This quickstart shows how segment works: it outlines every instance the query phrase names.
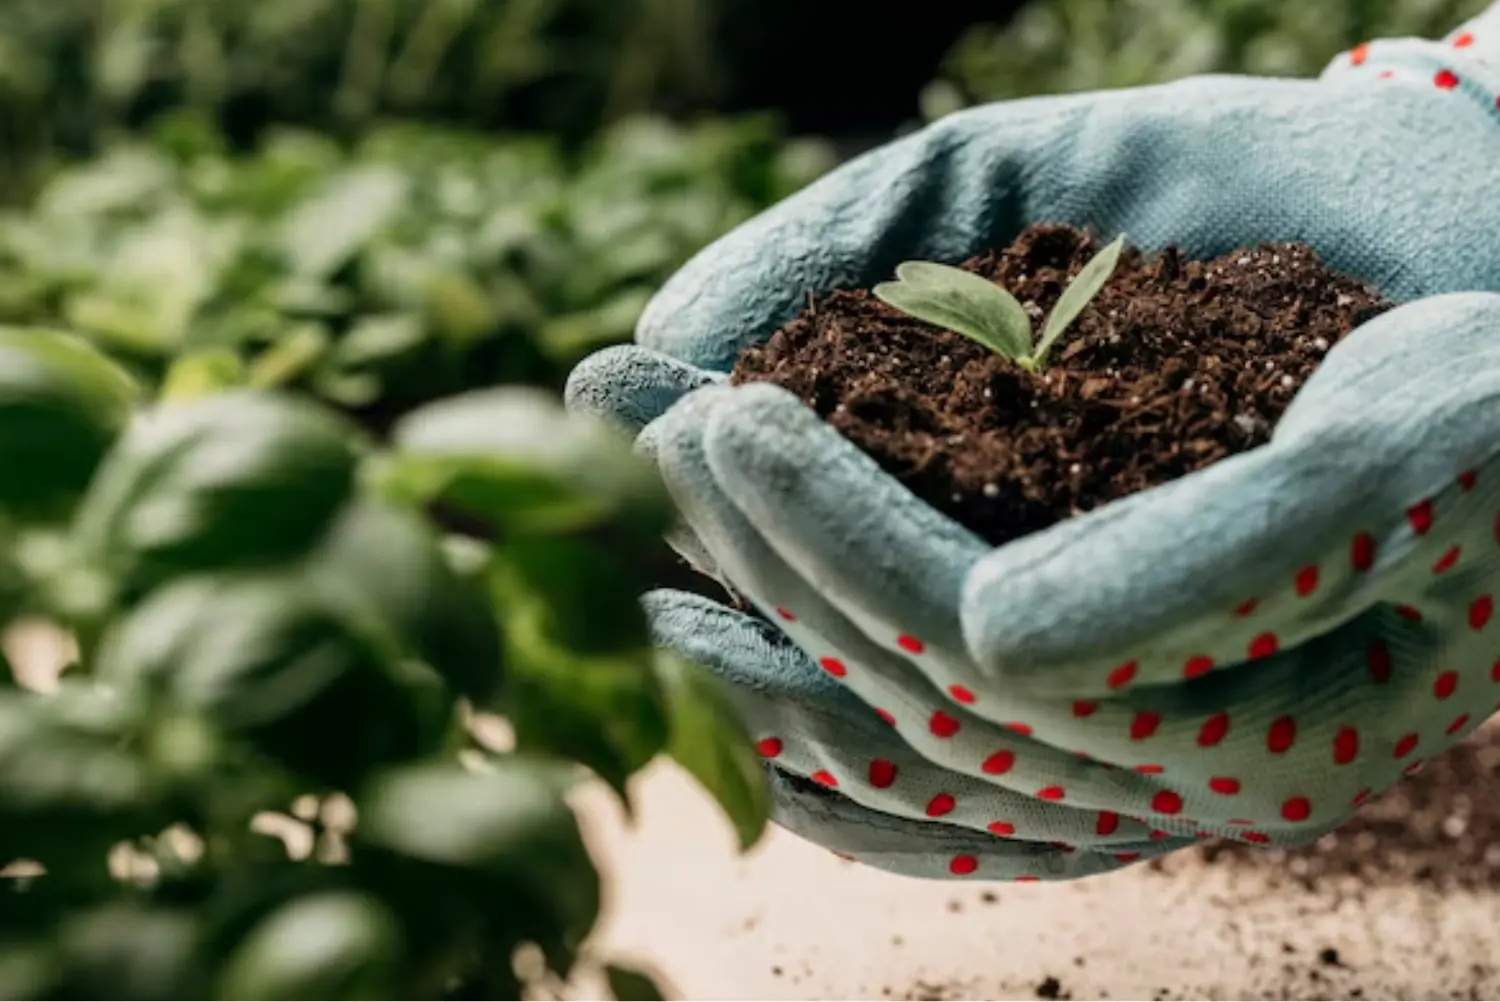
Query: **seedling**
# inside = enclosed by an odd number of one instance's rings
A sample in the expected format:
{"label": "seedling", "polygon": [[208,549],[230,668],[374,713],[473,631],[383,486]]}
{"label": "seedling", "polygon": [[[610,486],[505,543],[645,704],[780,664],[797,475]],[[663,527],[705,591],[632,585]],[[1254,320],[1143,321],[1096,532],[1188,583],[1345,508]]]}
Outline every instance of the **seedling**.
{"label": "seedling", "polygon": [[896,267],[897,281],[878,284],[872,291],[879,300],[914,317],[972,339],[1032,372],[1044,368],[1051,347],[1108,281],[1116,266],[1126,240],[1123,234],[1092,258],[1063,292],[1047,320],[1040,337],[1034,339],[1031,318],[1015,297],[987,278],[948,265],[911,260]]}

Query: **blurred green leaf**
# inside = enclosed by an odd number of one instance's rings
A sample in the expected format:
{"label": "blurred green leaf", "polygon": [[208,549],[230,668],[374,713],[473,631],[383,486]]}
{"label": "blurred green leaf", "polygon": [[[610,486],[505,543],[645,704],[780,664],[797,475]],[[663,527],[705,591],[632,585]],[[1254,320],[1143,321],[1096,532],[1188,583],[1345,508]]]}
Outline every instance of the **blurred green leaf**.
{"label": "blurred green leaf", "polygon": [[0,457],[0,466],[19,474],[7,477],[0,489],[0,506],[22,517],[56,515],[65,512],[89,482],[106,451],[124,427],[141,392],[123,369],[76,337],[52,331],[0,327]]}
{"label": "blurred green leaf", "polygon": [[611,571],[608,558],[590,558],[588,543],[568,540],[535,540],[511,544],[496,554],[492,574],[495,603],[506,629],[508,676],[502,707],[515,730],[518,748],[565,757],[587,766],[623,795],[626,779],[668,745],[669,725],[665,700],[635,591],[624,585],[620,568]]}
{"label": "blurred green leaf", "polygon": [[613,997],[619,1002],[661,1002],[666,996],[650,976],[616,964],[610,964],[605,968]]}
{"label": "blurred green leaf", "polygon": [[523,388],[503,388],[469,393],[427,405],[404,418],[394,430],[395,455],[391,474],[408,496],[425,501],[441,501],[513,532],[567,532],[621,519],[654,535],[670,524],[671,507],[654,465],[631,453],[627,440],[604,423],[564,411],[559,402],[541,391]]}
{"label": "blurred green leaf", "polygon": [[594,927],[600,904],[600,880],[579,832],[577,821],[563,797],[567,774],[555,764],[506,755],[492,760],[484,772],[471,772],[450,764],[416,765],[391,770],[375,780],[358,800],[361,840],[438,868],[449,879],[463,881],[504,911],[494,917],[507,923],[517,943],[528,940],[567,951],[575,950]]}
{"label": "blurred green leaf", "polygon": [[216,998],[234,1000],[304,1000],[311,999],[376,1000],[388,998],[402,960],[402,941],[398,922],[380,902],[366,895],[346,892],[331,892],[298,899],[282,907],[250,932],[229,957],[219,978]]}
{"label": "blurred green leaf", "polygon": [[327,538],[309,560],[310,574],[334,593],[362,607],[408,644],[413,652],[440,673],[456,691],[481,703],[492,700],[502,681],[502,647],[495,616],[491,610],[484,580],[460,576],[450,565],[432,529],[420,516],[403,509],[369,501],[356,503],[339,516]]}
{"label": "blurred green leaf", "polygon": [[86,867],[89,855],[102,874],[102,852],[113,842],[159,824],[164,788],[146,763],[121,746],[130,726],[130,707],[86,688],[69,686],[47,696],[19,690],[0,691],[0,855],[7,859],[29,856],[65,866]]}
{"label": "blurred green leaf", "polygon": [[[169,727],[178,718],[204,721],[218,731],[240,738],[302,776],[336,786],[356,781],[377,765],[423,754],[437,747],[449,725],[442,707],[415,690],[373,622],[359,622],[306,581],[288,572],[187,578],[155,591],[105,637],[95,670],[100,681],[148,702],[156,720]],[[204,761],[200,773],[216,763]]]}
{"label": "blurred green leaf", "polygon": [[239,356],[229,349],[221,348],[199,351],[179,356],[167,371],[158,394],[162,401],[178,402],[195,399],[243,386],[245,382],[245,368]]}
{"label": "blurred green leaf", "polygon": [[295,210],[283,224],[281,246],[295,273],[319,278],[330,276],[350,261],[366,243],[386,226],[398,209],[408,190],[407,178],[393,167],[371,164],[350,169],[329,179],[321,191]]}
{"label": "blurred green leaf", "polygon": [[82,554],[133,593],[182,571],[268,563],[304,552],[326,528],[352,492],[357,436],[340,419],[301,400],[260,393],[233,391],[199,399],[161,405],[139,415],[101,469],[80,508],[75,535]]}
{"label": "blurred green leaf", "polygon": [[763,767],[741,718],[717,681],[706,670],[667,653],[660,653],[657,664],[667,695],[671,724],[671,737],[667,752],[715,797],[735,828],[742,850],[748,850],[762,838],[769,820],[770,796]]}
{"label": "blurred green leaf", "polygon": [[59,929],[59,941],[65,973],[51,998],[105,998],[146,1002],[153,1000],[199,998],[203,989],[202,958],[198,951],[200,930],[192,914],[183,910],[153,909],[121,901],[70,917]]}

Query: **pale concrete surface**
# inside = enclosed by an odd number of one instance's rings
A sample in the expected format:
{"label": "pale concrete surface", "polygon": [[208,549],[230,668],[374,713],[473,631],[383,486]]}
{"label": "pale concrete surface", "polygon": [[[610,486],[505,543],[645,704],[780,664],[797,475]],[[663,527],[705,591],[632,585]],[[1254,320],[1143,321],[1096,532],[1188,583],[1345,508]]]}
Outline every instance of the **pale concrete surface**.
{"label": "pale concrete surface", "polygon": [[1115,999],[1406,998],[1500,998],[1500,895],[1444,895],[1414,888],[1362,888],[1354,881],[1312,892],[1257,871],[1203,863],[1185,853],[1158,872],[1141,867],[1084,882],[1059,885],[931,883],[896,877],[846,862],[777,829],[748,857],[736,857],[729,827],[689,778],[669,764],[657,764],[636,785],[639,815],[632,829],[599,790],[581,798],[592,847],[614,886],[598,940],[602,953],[645,962],[667,976],[683,999],[1035,999],[1049,976],[1066,997]]}

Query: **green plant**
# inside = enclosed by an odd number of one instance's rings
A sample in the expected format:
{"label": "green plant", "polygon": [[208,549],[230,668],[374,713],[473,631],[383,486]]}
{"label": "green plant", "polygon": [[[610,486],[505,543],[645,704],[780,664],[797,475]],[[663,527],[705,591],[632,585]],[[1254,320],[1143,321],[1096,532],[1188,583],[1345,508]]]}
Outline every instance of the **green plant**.
{"label": "green plant", "polygon": [[918,261],[904,262],[895,269],[899,281],[880,283],[871,291],[881,301],[918,319],[962,335],[1034,372],[1045,367],[1051,347],[1109,280],[1117,264],[1125,242],[1123,234],[1089,260],[1059,297],[1039,337],[1034,338],[1031,317],[1021,303],[996,283],[971,272],[943,264]]}
{"label": "green plant", "polygon": [[621,117],[646,111],[708,111],[719,90],[717,0],[212,0],[7,0],[0,8],[0,131],[6,158],[21,159],[58,146],[74,154],[91,152],[101,140],[149,122],[160,112],[191,108],[222,127],[238,144],[251,142],[266,126],[295,125],[350,137],[392,116],[473,128],[534,129],[580,139]]}
{"label": "green plant", "polygon": [[[18,999],[371,999],[512,998],[593,961],[586,942],[599,910],[600,880],[564,795],[590,772],[628,798],[625,780],[660,753],[673,756],[718,796],[746,846],[762,833],[768,802],[759,761],[723,694],[705,671],[654,652],[638,600],[638,552],[668,526],[672,512],[656,473],[610,427],[566,413],[550,394],[531,388],[488,389],[430,403],[403,417],[382,446],[335,411],[303,395],[221,386],[214,362],[174,381],[175,398],[153,401],[120,366],[79,338],[53,331],[0,329],[0,442],[25,459],[0,495],[0,624],[8,633],[39,618],[73,638],[78,654],[51,678],[23,659],[0,677],[0,997]],[[460,512],[494,539],[444,535],[429,514],[437,506]],[[615,967],[608,980],[631,998],[653,990],[643,975]]]}
{"label": "green plant", "polygon": [[785,143],[767,118],[744,118],[681,128],[656,119],[635,119],[612,128],[576,157],[544,138],[482,136],[409,125],[377,129],[352,148],[303,132],[277,133],[251,156],[227,153],[221,135],[192,116],[162,121],[152,140],[122,141],[97,158],[61,168],[28,208],[0,215],[0,322],[64,326],[89,338],[154,386],[180,358],[197,379],[209,365],[216,381],[310,392],[381,430],[414,405],[466,389],[505,382],[559,385],[571,364],[595,346],[628,339],[644,303],[660,282],[703,245],[826,169],[828,152],[819,144]]}
{"label": "green plant", "polygon": [[924,112],[930,119],[969,104],[1032,95],[1145,85],[1208,72],[1304,77],[1315,75],[1338,53],[1376,37],[1439,37],[1487,6],[1488,0],[1033,0],[1005,25],[978,25],[968,31],[946,56],[938,81],[923,95]]}

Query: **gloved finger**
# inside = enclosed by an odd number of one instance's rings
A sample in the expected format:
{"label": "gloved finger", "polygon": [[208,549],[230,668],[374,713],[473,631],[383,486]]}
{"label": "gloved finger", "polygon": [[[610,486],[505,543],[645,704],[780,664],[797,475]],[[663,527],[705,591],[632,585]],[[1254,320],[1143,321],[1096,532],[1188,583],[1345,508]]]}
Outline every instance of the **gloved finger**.
{"label": "gloved finger", "polygon": [[[825,597],[825,590],[799,577],[751,525],[714,476],[703,450],[704,429],[713,427],[719,408],[736,408],[745,396],[733,388],[710,388],[682,401],[651,428],[659,431],[658,459],[666,482],[686,519],[729,580],[829,675],[859,696],[896,730],[881,733],[908,758],[912,749],[926,762],[959,774],[966,790],[996,785],[1048,803],[1095,811],[1123,802],[1150,804],[1153,779],[1144,774],[1126,773],[1034,739],[1030,721],[1074,721],[1067,705],[1044,706],[1004,692],[986,692],[981,701],[964,683],[952,682],[943,690],[911,665],[913,643],[883,647]],[[832,742],[820,754],[837,756],[841,773],[865,775],[871,759],[860,745]],[[875,792],[892,811],[920,816],[926,807],[920,786],[908,783],[893,793]],[[815,767],[834,774],[827,759]],[[1078,825],[1084,832],[1095,821],[1091,818]],[[880,757],[894,763],[894,752]]]}
{"label": "gloved finger", "polygon": [[1074,879],[1107,871],[1174,851],[1186,844],[1176,839],[1119,844],[1106,848],[1077,848],[992,838],[938,822],[893,817],[859,805],[836,793],[813,792],[806,783],[771,769],[772,817],[780,826],[839,855],[893,873],[917,878],[1031,881]]}
{"label": "gloved finger", "polygon": [[[1306,635],[1286,632],[1301,644],[1266,660],[1254,673],[1220,673],[1200,685],[1162,688],[1115,676],[1112,691],[1097,671],[1101,699],[1039,698],[1052,679],[972,683],[959,667],[963,653],[920,640],[908,623],[939,624],[956,597],[943,579],[964,561],[943,557],[941,517],[916,500],[881,491],[893,483],[788,394],[766,386],[715,390],[713,401],[683,420],[692,450],[706,449],[709,471],[679,455],[669,464],[724,495],[708,507],[746,517],[728,530],[703,529],[712,518],[692,516],[710,544],[753,595],[771,596],[792,619],[784,627],[811,652],[831,652],[841,680],[878,706],[914,697],[919,721],[940,695],[914,678],[913,666],[963,704],[944,716],[961,740],[935,740],[919,726],[901,731],[930,761],[970,775],[990,746],[1004,749],[999,782],[1033,794],[1044,787],[1070,805],[1111,808],[1170,832],[1187,817],[1189,828],[1280,845],[1308,841],[1343,820],[1355,799],[1399,779],[1408,754],[1395,754],[1415,723],[1427,733],[1427,748],[1443,738],[1459,706],[1430,708],[1434,719],[1413,720],[1412,693],[1432,684],[1419,673],[1402,670],[1394,683],[1375,693],[1368,658],[1376,640],[1408,650],[1399,617],[1379,636],[1370,622],[1328,636],[1333,613],[1310,613]],[[1069,767],[1055,756],[1060,748],[1084,752],[1094,762],[1128,767],[1105,775]],[[872,648],[864,636],[909,639]],[[1018,728],[1031,739],[1019,743],[1005,731]],[[1073,669],[1066,663],[1052,669],[1066,677]],[[978,747],[963,740],[982,735]]]}
{"label": "gloved finger", "polygon": [[1128,233],[1133,244],[1148,250],[1175,243],[1188,257],[1209,257],[1272,240],[1304,240],[1336,270],[1364,279],[1396,299],[1467,289],[1500,289],[1500,261],[1486,251],[1493,239],[1492,166],[1500,145],[1492,116],[1495,102],[1460,88],[1342,86],[1327,83],[1212,77],[1141,89],[1020,101],[969,109],[848,163],[702,250],[651,300],[636,330],[639,343],[705,368],[728,372],[741,351],[793,317],[809,294],[882,281],[902,260],[918,258],[950,262],[1005,244],[1029,222],[1052,221],[1092,228],[1101,234]]}
{"label": "gloved finger", "polygon": [[871,864],[922,875],[940,875],[956,855],[969,855],[988,877],[1046,876],[1052,878],[1084,875],[1189,843],[1190,837],[1174,838],[1108,812],[1086,811],[1024,796],[933,766],[897,738],[888,726],[769,625],[700,597],[676,592],[653,592],[644,599],[656,643],[710,669],[723,680],[774,773],[775,819],[806,837]]}
{"label": "gloved finger", "polygon": [[633,437],[688,392],[717,381],[722,377],[657,352],[627,343],[606,348],[584,359],[570,372],[564,394],[565,406],[571,411],[603,418]]}
{"label": "gloved finger", "polygon": [[919,499],[785,390],[762,382],[721,391],[720,404],[707,413],[701,436],[709,473],[733,502],[753,533],[810,588],[885,651],[907,655],[939,687],[972,686],[976,681],[958,619],[959,600],[966,574],[990,549],[982,539]]}
{"label": "gloved finger", "polygon": [[968,645],[983,672],[1031,691],[1087,697],[1141,685],[1196,679],[1218,668],[1273,655],[1328,631],[1381,602],[1401,603],[1400,590],[1415,577],[1423,582],[1448,570],[1444,554],[1460,541],[1432,528],[1465,524],[1454,510],[1484,511],[1491,500],[1470,478],[1500,446],[1500,296],[1466,293],[1420,301],[1377,318],[1334,349],[1285,415],[1272,443],[1151,491],[1146,491],[995,550],[978,563],[963,589],[963,623]]}

